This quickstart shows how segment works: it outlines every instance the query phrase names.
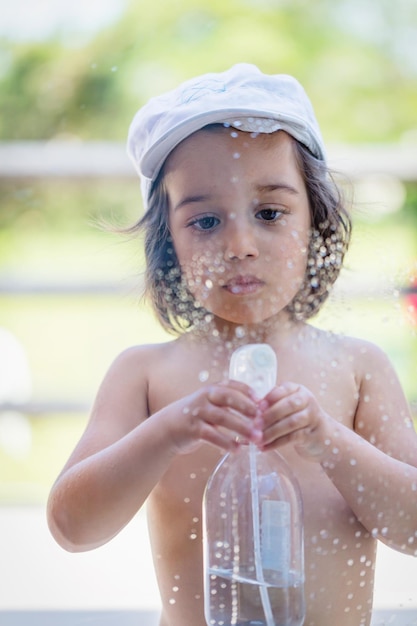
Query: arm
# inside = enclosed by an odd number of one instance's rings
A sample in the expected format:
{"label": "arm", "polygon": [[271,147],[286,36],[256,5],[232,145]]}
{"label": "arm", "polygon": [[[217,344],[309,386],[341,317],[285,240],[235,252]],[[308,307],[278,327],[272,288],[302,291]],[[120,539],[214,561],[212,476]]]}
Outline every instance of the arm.
{"label": "arm", "polygon": [[320,464],[352,509],[359,520],[371,534],[391,546],[405,553],[417,555],[417,436],[413,427],[407,403],[396,375],[386,356],[372,344],[361,344],[362,348],[355,356],[359,390],[359,395],[353,430],[347,426],[335,420],[323,411],[312,394],[304,386],[288,383],[272,391],[264,401],[264,448],[271,447],[291,442],[302,457]]}
{"label": "arm", "polygon": [[205,442],[227,449],[233,448],[236,435],[255,439],[260,436],[253,424],[257,409],[248,387],[239,383],[222,384],[205,387],[148,417],[146,364],[150,356],[149,348],[127,350],[112,365],[99,390],[87,428],[76,448],[52,488],[48,503],[48,522],[55,539],[67,550],[75,551],[92,549],[108,541],[124,527],[142,506],[149,494],[169,467],[176,455],[189,453]]}

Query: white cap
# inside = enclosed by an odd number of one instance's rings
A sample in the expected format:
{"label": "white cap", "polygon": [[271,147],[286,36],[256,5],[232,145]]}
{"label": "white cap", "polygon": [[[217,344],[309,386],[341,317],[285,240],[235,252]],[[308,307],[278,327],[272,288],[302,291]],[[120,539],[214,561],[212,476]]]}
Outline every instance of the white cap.
{"label": "white cap", "polygon": [[285,74],[265,75],[254,65],[241,63],[222,73],[211,73],[196,77],[183,83],[176,89],[151,99],[136,114],[129,129],[128,142],[128,153],[141,177],[144,207],[147,208],[151,186],[157,177],[167,157],[180,142],[205,126],[214,123],[225,123],[248,132],[273,132],[277,130],[284,130],[307,147],[316,158],[325,161],[325,150],[320,130],[311,103],[302,87],[296,79]]}

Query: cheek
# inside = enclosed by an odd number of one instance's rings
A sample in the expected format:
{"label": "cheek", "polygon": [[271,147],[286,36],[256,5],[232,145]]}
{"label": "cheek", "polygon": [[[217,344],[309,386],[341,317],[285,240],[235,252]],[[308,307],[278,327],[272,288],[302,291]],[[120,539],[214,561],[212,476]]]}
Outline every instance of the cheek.
{"label": "cheek", "polygon": [[267,262],[273,263],[274,261],[280,264],[283,269],[296,270],[305,270],[307,263],[309,243],[309,238],[304,231],[299,231],[294,229],[289,232],[287,236],[280,241],[275,245],[270,247],[266,252],[265,258]]}
{"label": "cheek", "polygon": [[225,271],[225,264],[221,254],[206,249],[203,253],[190,254],[189,256],[182,254],[178,255],[182,273],[187,283],[188,288],[192,293],[201,297],[204,292],[207,296],[212,286],[212,279],[220,280]]}
{"label": "cheek", "polygon": [[191,250],[185,253],[184,249],[179,249],[178,259],[184,275],[191,276],[200,276],[208,274],[222,274],[225,270],[225,264],[223,256],[219,251],[209,245],[201,246],[199,250],[195,252]]}
{"label": "cheek", "polygon": [[297,266],[305,271],[307,264],[308,255],[309,247],[309,238],[304,231],[301,234],[297,231],[293,231],[291,235],[292,235],[292,240],[290,246],[290,261],[296,266]]}

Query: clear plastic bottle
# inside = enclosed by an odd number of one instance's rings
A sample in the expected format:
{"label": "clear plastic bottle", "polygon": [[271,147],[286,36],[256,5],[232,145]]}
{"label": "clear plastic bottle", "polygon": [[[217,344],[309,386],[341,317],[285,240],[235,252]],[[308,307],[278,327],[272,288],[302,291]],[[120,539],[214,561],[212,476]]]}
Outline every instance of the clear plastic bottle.
{"label": "clear plastic bottle", "polygon": [[[254,444],[240,445],[238,451],[226,454],[215,469],[207,484],[203,502],[205,589],[205,617],[208,626],[302,626],[305,616],[302,500],[298,483],[287,463],[276,451],[260,452]],[[268,344],[252,344],[238,349],[233,353],[230,366],[230,379],[243,381],[253,387],[259,397],[264,397],[276,383],[276,356]]]}

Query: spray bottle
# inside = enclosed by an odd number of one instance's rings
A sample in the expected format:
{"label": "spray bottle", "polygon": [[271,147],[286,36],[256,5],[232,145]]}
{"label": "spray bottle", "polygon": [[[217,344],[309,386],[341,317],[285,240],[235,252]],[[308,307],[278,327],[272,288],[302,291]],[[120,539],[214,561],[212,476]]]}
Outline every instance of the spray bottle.
{"label": "spray bottle", "polygon": [[[226,454],[217,465],[206,486],[203,503],[203,519],[205,586],[205,617],[208,626],[302,626],[305,616],[302,500],[298,483],[290,468],[277,451],[262,452],[252,443],[240,445],[238,450]],[[252,387],[259,399],[263,398],[276,384],[277,366],[275,352],[266,344],[251,344],[237,349],[231,356],[229,378],[244,382]]]}

